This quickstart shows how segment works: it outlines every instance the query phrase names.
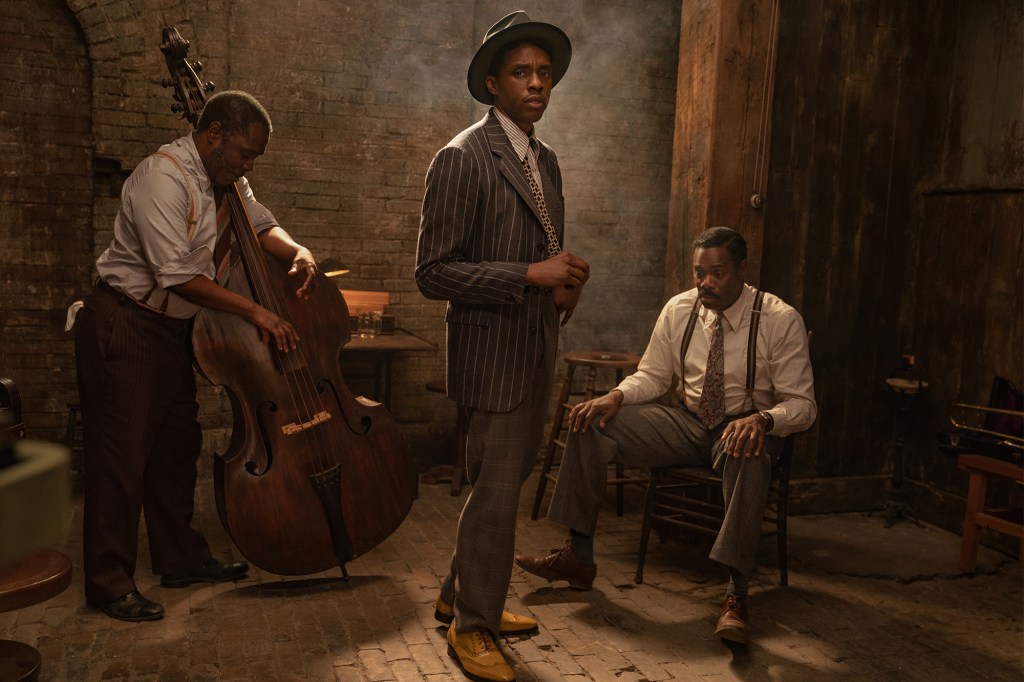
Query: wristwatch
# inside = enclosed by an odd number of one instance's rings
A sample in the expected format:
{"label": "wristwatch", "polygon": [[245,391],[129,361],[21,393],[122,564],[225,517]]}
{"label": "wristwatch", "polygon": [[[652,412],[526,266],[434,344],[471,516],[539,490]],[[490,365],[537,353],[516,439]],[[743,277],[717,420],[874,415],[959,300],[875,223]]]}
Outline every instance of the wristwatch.
{"label": "wristwatch", "polygon": [[764,420],[765,432],[768,433],[772,431],[774,427],[774,418],[769,412],[765,411],[759,411],[759,416]]}

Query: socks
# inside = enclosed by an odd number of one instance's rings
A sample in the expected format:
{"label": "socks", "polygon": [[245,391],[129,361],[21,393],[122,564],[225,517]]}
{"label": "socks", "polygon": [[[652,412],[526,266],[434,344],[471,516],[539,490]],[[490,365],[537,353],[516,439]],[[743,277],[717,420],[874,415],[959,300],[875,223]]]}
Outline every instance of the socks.
{"label": "socks", "polygon": [[745,575],[730,567],[729,568],[730,579],[726,594],[731,594],[737,596],[747,596],[749,584],[749,578]]}
{"label": "socks", "polygon": [[570,548],[577,558],[581,563],[588,566],[594,564],[593,549],[593,537],[585,535],[574,530],[571,530],[570,539]]}

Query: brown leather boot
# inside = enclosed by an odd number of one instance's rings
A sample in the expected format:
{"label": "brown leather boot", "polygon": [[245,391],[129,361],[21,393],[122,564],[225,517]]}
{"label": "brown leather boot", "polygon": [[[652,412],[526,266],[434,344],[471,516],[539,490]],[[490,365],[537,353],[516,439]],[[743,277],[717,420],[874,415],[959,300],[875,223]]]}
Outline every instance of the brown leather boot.
{"label": "brown leather boot", "polygon": [[725,640],[742,644],[747,644],[749,637],[749,620],[747,599],[746,595],[742,596],[727,594],[722,607],[722,612],[716,627],[715,634]]}
{"label": "brown leather boot", "polygon": [[596,565],[587,566],[580,562],[567,543],[565,547],[558,551],[546,556],[537,558],[520,555],[515,556],[515,563],[528,572],[551,581],[563,580],[568,581],[571,587],[580,590],[591,590],[596,574]]}

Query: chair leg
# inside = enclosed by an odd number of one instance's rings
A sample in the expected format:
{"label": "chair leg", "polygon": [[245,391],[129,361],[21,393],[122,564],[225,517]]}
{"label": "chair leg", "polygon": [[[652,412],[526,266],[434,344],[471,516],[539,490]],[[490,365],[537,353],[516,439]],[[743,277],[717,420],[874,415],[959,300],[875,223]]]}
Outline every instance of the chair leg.
{"label": "chair leg", "polygon": [[788,475],[783,475],[780,479],[778,486],[778,499],[776,507],[777,541],[778,566],[781,586],[788,586],[788,488],[789,484]]}
{"label": "chair leg", "polygon": [[570,364],[567,370],[567,375],[561,390],[544,453],[543,461],[530,519],[535,520],[539,517],[540,508],[553,464],[555,450],[557,446],[556,442],[562,430],[565,413],[565,408],[570,396],[573,377],[576,365]]}
{"label": "chair leg", "polygon": [[778,567],[780,579],[780,585],[784,587],[788,585],[788,550],[787,521],[786,513],[782,509],[783,503],[780,503],[780,507],[778,511],[777,528],[777,532],[776,536],[777,540]]}
{"label": "chair leg", "polygon": [[[625,483],[618,483],[616,486],[616,506],[617,516],[622,517],[624,512],[624,495]],[[620,463],[615,463],[615,475],[617,479],[622,479],[624,476],[624,466]]]}
{"label": "chair leg", "polygon": [[959,563],[959,569],[972,574],[976,570],[979,539],[979,528],[976,523],[976,515],[983,510],[985,499],[987,479],[986,474],[972,470],[969,477],[968,492],[966,502],[966,510],[963,530]]}
{"label": "chair leg", "polygon": [[637,566],[634,580],[635,584],[643,584],[643,572],[651,528],[651,521],[658,489],[661,480],[659,472],[651,470],[650,477],[646,493],[643,513]]}

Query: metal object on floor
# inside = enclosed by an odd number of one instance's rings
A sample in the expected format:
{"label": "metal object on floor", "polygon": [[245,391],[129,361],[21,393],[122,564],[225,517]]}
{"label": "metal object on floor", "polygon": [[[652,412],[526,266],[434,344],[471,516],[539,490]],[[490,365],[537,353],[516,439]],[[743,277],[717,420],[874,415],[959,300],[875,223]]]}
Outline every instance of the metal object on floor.
{"label": "metal object on floor", "polygon": [[893,427],[892,472],[887,498],[883,505],[872,510],[869,515],[877,511],[885,511],[885,527],[890,527],[899,519],[909,519],[920,528],[921,524],[906,496],[906,492],[903,487],[903,454],[906,442],[906,414],[910,401],[929,385],[913,376],[913,356],[904,356],[904,367],[901,372],[885,380],[887,388],[898,395],[898,405]]}

